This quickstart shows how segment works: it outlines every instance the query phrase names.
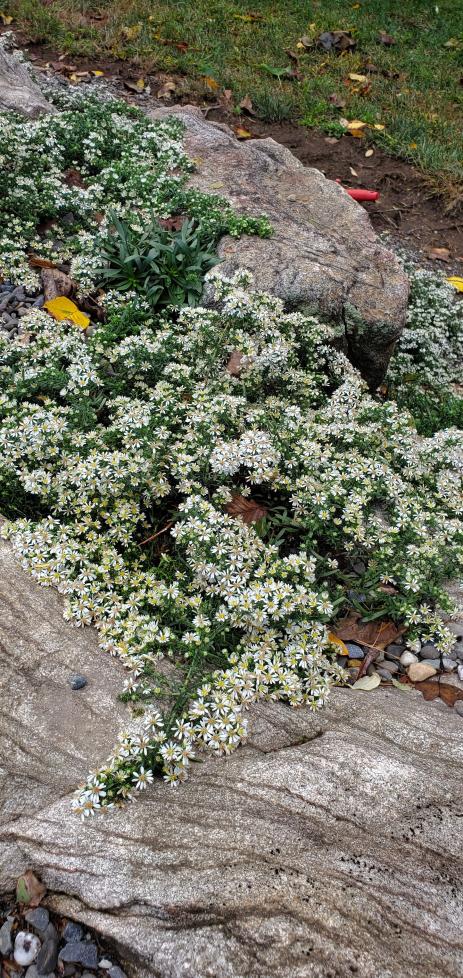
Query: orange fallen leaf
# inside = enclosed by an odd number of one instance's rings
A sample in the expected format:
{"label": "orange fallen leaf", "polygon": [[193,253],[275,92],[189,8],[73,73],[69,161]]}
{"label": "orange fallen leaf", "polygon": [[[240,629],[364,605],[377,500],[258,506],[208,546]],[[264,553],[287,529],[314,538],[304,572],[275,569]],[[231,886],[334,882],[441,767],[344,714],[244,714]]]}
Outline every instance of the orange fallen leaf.
{"label": "orange fallen leaf", "polygon": [[245,140],[251,138],[252,138],[252,133],[249,131],[241,127],[237,127],[239,128],[235,129],[235,134],[239,140]]}
{"label": "orange fallen leaf", "polygon": [[221,87],[214,77],[208,75],[204,75],[203,78],[204,83],[207,89],[211,91],[216,91]]}
{"label": "orange fallen leaf", "polygon": [[339,647],[338,655],[349,656],[349,652],[344,642],[336,635],[331,631],[327,633],[330,643],[334,644]]}

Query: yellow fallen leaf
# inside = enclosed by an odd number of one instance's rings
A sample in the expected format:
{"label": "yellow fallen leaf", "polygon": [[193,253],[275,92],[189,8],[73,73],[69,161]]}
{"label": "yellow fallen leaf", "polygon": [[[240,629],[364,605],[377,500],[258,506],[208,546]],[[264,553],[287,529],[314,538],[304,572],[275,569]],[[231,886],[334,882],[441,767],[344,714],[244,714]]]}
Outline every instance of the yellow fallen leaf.
{"label": "yellow fallen leaf", "polygon": [[137,38],[141,32],[143,24],[140,22],[131,26],[123,27],[121,30],[122,35],[128,40],[133,40]]}
{"label": "yellow fallen leaf", "polygon": [[330,643],[334,644],[339,647],[340,652],[339,650],[338,655],[349,656],[348,650],[344,642],[333,633],[329,631],[328,636]]}
{"label": "yellow fallen leaf", "polygon": [[417,148],[417,144],[416,142],[412,142],[409,144],[409,148],[411,149],[415,149]]}
{"label": "yellow fallen leaf", "polygon": [[350,73],[348,77],[349,77],[350,80],[355,81],[362,83],[368,82],[367,81],[367,76],[360,74],[354,73]]}
{"label": "yellow fallen leaf", "polygon": [[364,137],[364,133],[363,129],[349,129],[349,133],[352,137],[361,139]]}
{"label": "yellow fallen leaf", "polygon": [[69,81],[74,83],[77,84],[82,80],[76,75],[78,74],[75,73],[71,73],[69,76]]}
{"label": "yellow fallen leaf", "polygon": [[91,72],[95,77],[99,77],[104,76],[104,72],[100,70],[92,70],[92,72]]}
{"label": "yellow fallen leaf", "polygon": [[64,296],[59,296],[44,303],[44,307],[56,321],[69,321],[74,323],[83,329],[87,328],[90,322],[90,318],[85,314],[81,312],[73,301]]}
{"label": "yellow fallen leaf", "polygon": [[13,21],[13,16],[4,14],[3,12],[0,12],[0,19],[2,22],[4,26],[9,26]]}
{"label": "yellow fallen leaf", "polygon": [[235,133],[238,139],[242,140],[250,138],[252,138],[252,133],[245,129],[240,127],[239,126],[236,130],[235,128]]}
{"label": "yellow fallen leaf", "polygon": [[463,277],[456,276],[452,276],[445,279],[459,292],[463,292]]}
{"label": "yellow fallen leaf", "polygon": [[360,130],[365,127],[368,124],[360,120],[353,120],[347,122],[347,127],[349,131],[354,130]]}
{"label": "yellow fallen leaf", "polygon": [[383,131],[385,128],[386,127],[382,124],[374,124],[373,128],[378,131]]}

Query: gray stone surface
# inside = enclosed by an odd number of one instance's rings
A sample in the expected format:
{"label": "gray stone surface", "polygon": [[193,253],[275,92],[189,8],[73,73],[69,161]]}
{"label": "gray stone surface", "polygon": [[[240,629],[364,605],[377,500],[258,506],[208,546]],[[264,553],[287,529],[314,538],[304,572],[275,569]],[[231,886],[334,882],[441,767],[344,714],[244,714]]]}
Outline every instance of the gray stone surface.
{"label": "gray stone surface", "polygon": [[46,100],[27,67],[13,51],[7,50],[4,44],[0,44],[0,111],[15,111],[34,119],[46,113],[53,113],[57,110]]}
{"label": "gray stone surface", "polygon": [[[10,891],[18,874],[30,866],[48,886],[47,906],[99,931],[111,941],[129,978],[332,978],[460,978],[463,965],[462,855],[463,831],[461,815],[463,742],[460,717],[440,701],[426,703],[418,693],[335,691],[327,708],[317,714],[268,703],[252,710],[250,743],[227,759],[209,759],[195,766],[189,781],[174,792],[158,782],[127,809],[82,824],[69,810],[69,793],[88,768],[107,755],[124,715],[114,698],[122,679],[116,662],[97,651],[93,630],[74,630],[62,621],[60,599],[53,591],[38,588],[16,565],[6,544],[1,545],[0,558],[4,620],[0,637],[5,656],[0,675],[7,678],[0,695],[5,731],[0,739],[5,777],[2,789],[4,811],[0,831],[0,890]],[[78,698],[67,687],[67,676],[77,653],[92,681]]]}
{"label": "gray stone surface", "polygon": [[239,210],[255,215],[266,214],[275,229],[270,240],[245,235],[240,239],[225,237],[218,250],[223,262],[219,269],[227,275],[238,268],[248,269],[254,274],[255,288],[280,296],[289,308],[304,308],[340,319],[347,352],[374,388],[382,381],[393,347],[403,328],[408,294],[408,282],[395,256],[379,242],[365,210],[350,198],[342,188],[315,169],[305,167],[286,149],[272,139],[239,141],[228,128],[207,122],[198,108],[188,106],[151,110],[150,117],[161,118],[175,112],[187,125],[186,150],[198,165],[190,183],[199,189],[224,196]]}

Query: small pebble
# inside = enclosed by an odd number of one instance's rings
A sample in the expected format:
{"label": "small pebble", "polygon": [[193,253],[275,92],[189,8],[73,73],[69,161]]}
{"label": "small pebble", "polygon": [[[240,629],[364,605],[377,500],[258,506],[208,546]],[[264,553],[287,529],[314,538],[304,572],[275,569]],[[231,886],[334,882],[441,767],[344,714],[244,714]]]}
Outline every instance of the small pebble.
{"label": "small pebble", "polygon": [[425,658],[427,659],[423,660],[426,665],[429,665],[433,667],[436,671],[440,671],[441,667],[441,659],[439,658]]}
{"label": "small pebble", "polygon": [[399,666],[396,662],[390,661],[385,660],[382,664],[381,668],[390,674],[396,674],[399,670]]}
{"label": "small pebble", "polygon": [[43,974],[38,971],[37,964],[35,963],[30,965],[25,974],[25,978],[55,978],[54,971],[47,974]]}
{"label": "small pebble", "polygon": [[451,672],[457,668],[457,662],[453,659],[448,656],[443,656],[442,661],[442,666],[446,672]]}
{"label": "small pebble", "polygon": [[44,942],[37,957],[37,961],[36,962],[38,974],[43,975],[53,973],[56,967],[58,960],[58,940],[53,936],[49,936]]}
{"label": "small pebble", "polygon": [[439,656],[439,651],[435,645],[431,642],[427,642],[421,647],[420,657],[424,659],[431,659],[435,658]]}
{"label": "small pebble", "polygon": [[432,677],[432,676],[436,675],[436,669],[426,662],[417,662],[412,664],[408,667],[407,671],[409,678],[414,682],[420,682]]}
{"label": "small pebble", "polygon": [[354,643],[348,642],[345,643],[348,650],[350,659],[363,659],[365,655],[363,648]]}
{"label": "small pebble", "polygon": [[122,969],[118,966],[112,966],[109,970],[108,975],[109,973],[109,978],[126,978],[126,976]]}
{"label": "small pebble", "polygon": [[452,634],[460,638],[463,638],[463,622],[446,622],[446,626]]}
{"label": "small pebble", "polygon": [[403,644],[393,643],[386,647],[386,654],[391,655],[398,658],[403,652]]}
{"label": "small pebble", "polygon": [[82,940],[84,931],[82,927],[77,923],[73,921],[68,921],[63,931],[62,936],[65,942],[78,942]]}
{"label": "small pebble", "polygon": [[30,910],[25,914],[25,920],[41,934],[45,932],[48,926],[50,918],[48,910],[39,906],[38,908]]}
{"label": "small pebble", "polygon": [[[383,680],[390,681],[391,679],[391,673],[381,666],[379,666],[376,671],[377,671],[378,675],[380,675]],[[374,672],[368,674],[373,675],[374,675]]]}
{"label": "small pebble", "polygon": [[109,970],[112,966],[112,962],[105,958],[104,958],[99,961],[99,967],[104,970]]}
{"label": "small pebble", "polygon": [[98,956],[96,944],[92,942],[82,941],[78,942],[69,942],[59,951],[59,961],[75,963],[80,964],[84,967],[94,969],[98,968]]}
{"label": "small pebble", "polygon": [[458,677],[462,682],[463,680],[463,664],[459,665],[458,664],[457,671]]}
{"label": "small pebble", "polygon": [[36,958],[41,947],[41,942],[37,936],[29,932],[21,931],[16,936],[14,947],[14,960],[22,967],[26,967],[31,964]]}
{"label": "small pebble", "polygon": [[8,957],[12,953],[13,947],[11,933],[14,921],[14,917],[8,917],[0,929],[0,956]]}
{"label": "small pebble", "polygon": [[407,667],[410,665],[419,661],[417,656],[413,653],[409,651],[406,651],[401,654],[400,658],[400,662],[402,666]]}
{"label": "small pebble", "polygon": [[87,684],[87,679],[83,676],[79,674],[74,674],[69,677],[68,682],[72,690],[78,690],[84,688]]}
{"label": "small pebble", "polygon": [[460,699],[455,702],[454,707],[455,712],[460,716],[463,717],[463,700]]}

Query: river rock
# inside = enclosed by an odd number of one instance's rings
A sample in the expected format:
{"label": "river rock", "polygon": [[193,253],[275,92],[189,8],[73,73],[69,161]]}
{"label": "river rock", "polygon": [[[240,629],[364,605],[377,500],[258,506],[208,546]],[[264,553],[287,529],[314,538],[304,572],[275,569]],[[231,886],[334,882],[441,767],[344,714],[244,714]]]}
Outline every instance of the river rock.
{"label": "river rock", "polygon": [[414,682],[420,682],[430,678],[437,674],[437,669],[432,665],[424,661],[413,663],[408,667],[407,672],[410,679]]}
{"label": "river rock", "polygon": [[[289,309],[301,309],[337,319],[345,350],[374,389],[383,380],[392,351],[404,325],[408,294],[408,280],[397,258],[379,240],[364,209],[335,182],[327,179],[319,170],[306,167],[288,150],[270,138],[239,142],[229,127],[207,122],[199,108],[192,106],[152,109],[149,117],[157,119],[173,113],[181,118],[186,126],[185,148],[197,165],[190,182],[193,187],[227,198],[239,212],[268,216],[275,232],[267,239],[245,235],[240,238],[224,237],[219,246],[220,274],[231,275],[238,269],[248,269],[253,275],[255,288],[279,296]],[[212,289],[205,288],[205,302],[213,302]]]}
{"label": "river rock", "polygon": [[21,59],[20,55],[3,42],[0,46],[0,111],[15,111],[34,119],[44,114],[57,112],[55,107],[48,102],[34,80],[30,69]]}

